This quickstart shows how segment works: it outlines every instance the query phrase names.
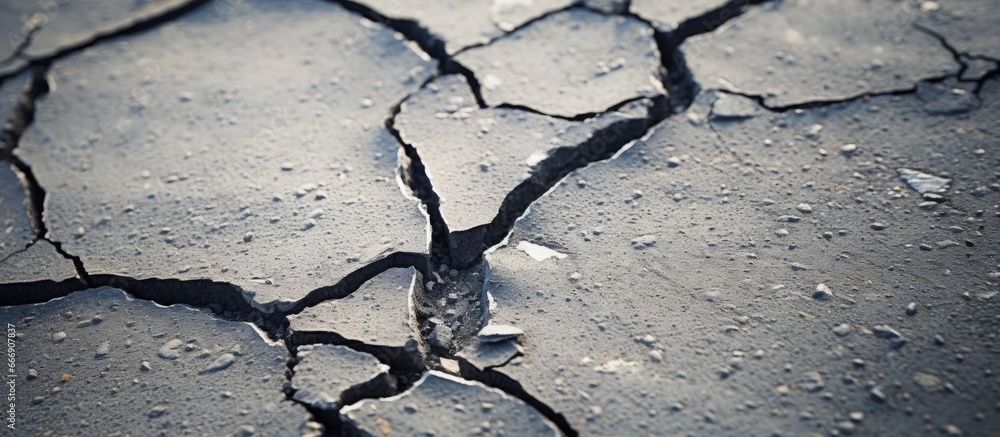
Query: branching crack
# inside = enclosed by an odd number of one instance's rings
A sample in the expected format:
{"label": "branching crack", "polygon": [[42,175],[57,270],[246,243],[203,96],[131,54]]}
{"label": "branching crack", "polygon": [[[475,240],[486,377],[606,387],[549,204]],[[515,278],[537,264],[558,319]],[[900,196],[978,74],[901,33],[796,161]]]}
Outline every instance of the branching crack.
{"label": "branching crack", "polygon": [[608,159],[632,141],[642,137],[651,128],[670,114],[665,96],[655,98],[646,118],[626,118],[613,122],[607,127],[596,132],[581,144],[555,149],[533,169],[528,178],[523,181],[505,197],[498,212],[490,223],[462,231],[452,233],[450,241],[451,268],[466,269],[477,264],[486,250],[502,242],[512,230],[517,220],[527,211],[528,207],[570,173],[592,163]]}
{"label": "branching crack", "polygon": [[393,29],[403,35],[406,39],[415,43],[426,53],[438,62],[439,75],[454,74],[460,74],[466,79],[473,91],[477,104],[482,108],[486,108],[487,106],[482,96],[480,84],[472,71],[458,62],[447,52],[444,40],[416,21],[389,17],[363,4],[349,0],[331,0],[341,5],[346,9],[356,13],[367,19]]}

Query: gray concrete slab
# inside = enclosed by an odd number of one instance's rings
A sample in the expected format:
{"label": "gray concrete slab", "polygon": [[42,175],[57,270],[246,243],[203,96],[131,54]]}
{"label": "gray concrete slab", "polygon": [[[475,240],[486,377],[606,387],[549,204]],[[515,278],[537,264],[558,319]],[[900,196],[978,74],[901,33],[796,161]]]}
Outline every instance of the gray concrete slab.
{"label": "gray concrete slab", "polygon": [[431,370],[413,388],[396,397],[376,400],[366,400],[345,408],[342,413],[345,424],[345,431],[356,432],[360,435],[492,435],[559,435],[557,429],[541,415],[523,402],[500,391]]}
{"label": "gray concrete slab", "polygon": [[85,45],[100,37],[112,34],[146,21],[171,13],[191,4],[193,0],[156,0],[137,2],[132,0],[72,1],[65,0],[42,2],[31,0],[9,0],[0,5],[0,33],[6,36],[7,44],[0,45],[0,61],[16,55],[29,59],[41,59],[57,54],[65,50]]}
{"label": "gray concrete slab", "polygon": [[855,0],[842,4],[796,0],[763,4],[711,34],[689,39],[681,46],[696,80],[705,88],[736,91],[763,97],[767,105],[774,107],[821,101],[829,101],[870,94],[912,89],[917,81],[957,73],[960,65],[939,41],[913,27],[916,16],[911,14],[912,2],[871,2]]}
{"label": "gray concrete slab", "polygon": [[251,325],[213,319],[209,313],[182,306],[163,307],[147,301],[130,299],[120,290],[104,287],[80,292],[42,304],[0,308],[0,315],[9,332],[14,331],[15,365],[11,381],[16,392],[16,431],[30,435],[59,434],[115,435],[165,434],[234,435],[297,435],[307,416],[303,408],[285,399],[281,391],[289,353],[281,344],[268,344]]}
{"label": "gray concrete slab", "polygon": [[939,1],[921,1],[919,11],[913,13],[918,17],[917,22],[927,27],[944,38],[952,46],[961,53],[968,55],[987,57],[995,61],[1000,59],[1000,48],[995,30],[995,24],[996,4],[989,0],[943,0]]}
{"label": "gray concrete slab", "polygon": [[360,341],[370,345],[398,347],[402,347],[417,337],[414,330],[410,325],[410,291],[413,284],[415,272],[411,269],[392,269],[368,281],[352,294],[344,299],[331,300],[307,309],[300,313],[289,317],[289,327],[292,332],[330,332],[335,333],[349,340]]}
{"label": "gray concrete slab", "polygon": [[[32,79],[32,75],[30,71],[24,71],[16,75],[5,78],[0,83],[0,118],[5,126],[10,122],[11,117],[20,104],[27,90]],[[8,147],[4,144],[0,144],[0,147]]]}
{"label": "gray concrete slab", "polygon": [[728,0],[704,0],[682,1],[670,0],[666,1],[660,0],[631,0],[629,7],[630,11],[651,22],[660,30],[669,32],[675,30],[682,23],[725,5]]}
{"label": "gray concrete slab", "polygon": [[484,44],[508,32],[541,15],[567,7],[573,4],[572,0],[496,1],[481,1],[455,0],[437,1],[423,0],[402,2],[393,0],[366,0],[358,2],[389,18],[416,21],[441,38],[445,44],[445,50],[451,55],[467,47]]}
{"label": "gray concrete slab", "polygon": [[[256,303],[270,309],[300,297],[312,289],[331,284],[380,255],[394,251],[423,251],[426,247],[426,223],[416,200],[404,195],[396,179],[398,143],[381,125],[391,106],[422,83],[434,68],[385,27],[365,23],[335,4],[307,1],[285,2],[245,1],[221,14],[209,7],[128,39],[105,42],[56,62],[51,69],[52,90],[39,101],[34,124],[25,134],[18,149],[48,193],[45,216],[52,238],[82,259],[90,273],[147,278],[210,279],[234,284],[253,294]],[[90,111],[97,104],[105,110]]]}
{"label": "gray concrete slab", "polygon": [[39,240],[25,248],[0,259],[0,290],[6,285],[24,283],[30,284],[45,281],[59,282],[66,280],[72,280],[76,281],[78,277],[72,261],[62,256],[51,243],[45,240]]}
{"label": "gray concrete slab", "polygon": [[[491,322],[521,327],[524,355],[497,369],[520,383],[527,392],[560,413],[581,435],[747,433],[790,435],[868,433],[978,432],[998,424],[990,366],[995,347],[990,330],[997,303],[995,228],[1000,187],[990,188],[997,164],[992,118],[1000,93],[992,81],[983,91],[984,106],[961,115],[928,114],[918,96],[884,97],[831,107],[708,122],[715,96],[703,94],[689,112],[662,122],[650,137],[609,162],[592,165],[568,177],[587,179],[586,189],[566,183],[533,205],[506,245],[488,256],[492,272],[488,288],[496,303]],[[897,167],[908,166],[955,178],[945,203],[925,210],[923,197],[898,177]],[[566,254],[539,261],[517,248],[524,241]]]}
{"label": "gray concrete slab", "polygon": [[26,248],[34,239],[34,232],[29,214],[27,210],[27,195],[20,179],[14,169],[13,165],[5,161],[0,161],[0,259],[4,259]]}
{"label": "gray concrete slab", "polygon": [[362,396],[370,397],[391,395],[395,390],[395,379],[388,374],[389,367],[381,363],[372,356],[343,346],[325,345],[308,345],[299,347],[296,356],[298,361],[292,369],[294,373],[291,379],[291,386],[294,391],[293,399],[317,409],[329,410],[335,412],[340,410],[344,403]]}
{"label": "gray concrete slab", "polygon": [[640,21],[630,17],[605,15],[583,9],[574,9],[547,16],[492,44],[460,53],[456,59],[475,73],[481,85],[484,99],[491,106],[505,104],[526,106],[546,114],[571,117],[581,114],[602,112],[615,104],[632,98],[657,94],[653,81],[660,63],[652,37],[652,29]]}

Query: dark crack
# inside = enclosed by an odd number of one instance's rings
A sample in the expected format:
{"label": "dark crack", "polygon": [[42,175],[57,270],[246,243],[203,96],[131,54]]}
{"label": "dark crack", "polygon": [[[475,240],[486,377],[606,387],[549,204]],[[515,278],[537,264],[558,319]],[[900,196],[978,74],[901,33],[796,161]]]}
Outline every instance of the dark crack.
{"label": "dark crack", "polygon": [[425,277],[431,275],[430,260],[426,254],[409,252],[395,252],[371,262],[347,275],[335,284],[318,288],[309,292],[305,297],[291,304],[288,309],[278,311],[283,316],[297,314],[308,308],[330,300],[341,299],[350,295],[366,282],[381,273],[393,268],[413,268]]}
{"label": "dark crack", "polygon": [[[39,28],[35,26],[28,30],[22,41],[16,45],[12,54],[6,58],[0,61],[0,66],[17,60],[23,52],[30,44],[35,34]],[[12,72],[8,77],[12,77],[18,72]],[[8,35],[8,39],[10,39],[10,35],[15,35],[12,33]],[[0,83],[1,83],[4,78],[0,78]]]}
{"label": "dark crack", "polygon": [[454,74],[460,74],[465,78],[472,88],[477,104],[482,108],[488,107],[482,96],[480,84],[474,73],[469,69],[455,60],[453,56],[447,53],[444,39],[432,32],[428,28],[413,20],[399,19],[386,16],[363,4],[348,0],[329,0],[341,5],[347,10],[357,13],[365,18],[390,28],[402,34],[406,39],[415,43],[426,53],[438,62],[439,75]]}
{"label": "dark crack", "polygon": [[466,269],[477,264],[485,251],[503,241],[513,228],[517,220],[527,211],[528,207],[570,173],[587,165],[610,158],[627,144],[645,135],[649,129],[670,115],[666,97],[660,96],[654,100],[646,118],[637,119],[633,118],[616,121],[606,128],[597,131],[584,142],[575,146],[561,147],[554,150],[531,171],[530,175],[505,197],[498,212],[491,222],[465,231],[452,232],[450,242],[451,268]]}
{"label": "dark crack", "polygon": [[[750,6],[762,3],[769,0],[732,0],[717,8],[706,12],[698,17],[691,18],[679,24],[677,28],[669,32],[658,30],[654,30],[654,38],[661,56],[661,62],[665,71],[662,80],[669,93],[671,106],[674,112],[680,112],[691,105],[700,88],[687,64],[685,56],[680,47],[688,38],[714,31],[729,21],[740,16],[747,11]],[[655,29],[655,25],[638,15],[630,15],[643,21]]]}
{"label": "dark crack", "polygon": [[285,338],[285,345],[289,352],[286,375],[287,379],[284,390],[287,400],[294,402],[306,409],[318,423],[324,426],[324,435],[335,436],[342,435],[343,424],[339,409],[320,408],[294,399],[297,390],[293,388],[291,382],[296,373],[295,368],[299,364],[298,351],[300,346],[319,344],[347,346],[353,350],[371,355],[390,368],[388,381],[374,379],[352,387],[339,394],[338,406],[342,408],[367,399],[373,399],[397,395],[409,389],[420,377],[424,369],[420,365],[419,370],[412,367],[413,363],[420,363],[419,354],[415,360],[411,354],[417,353],[415,344],[412,351],[407,348],[396,348],[366,344],[360,341],[348,340],[333,332],[296,332]]}
{"label": "dark crack", "polygon": [[565,437],[575,437],[579,434],[570,424],[566,417],[532,395],[525,389],[521,383],[505,374],[493,369],[480,369],[467,361],[459,358],[460,376],[466,379],[479,382],[487,386],[495,388],[521,400],[535,409],[558,427]]}
{"label": "dark crack", "polygon": [[[456,56],[460,54],[473,49],[480,48],[491,45],[497,41],[504,39],[535,23],[544,19],[550,16],[570,10],[584,7],[583,5],[574,3],[563,8],[550,11],[544,13],[533,17],[510,30],[489,39],[488,41],[469,45],[458,50],[451,56]],[[478,100],[480,98],[478,82],[474,89]],[[480,107],[486,107],[483,103]]]}
{"label": "dark crack", "polygon": [[[211,0],[192,0],[187,3],[164,13],[151,18],[145,21],[137,22],[123,28],[107,33],[96,33],[85,42],[63,48],[51,55],[35,59],[27,59],[29,66],[36,67],[41,66],[46,68],[55,60],[71,53],[80,51],[97,43],[108,39],[127,36],[153,28],[181,17],[195,10],[204,5],[211,3]],[[23,69],[9,73],[8,77],[14,76]],[[29,37],[24,44],[31,42]],[[26,46],[17,51],[21,53]],[[14,55],[7,60],[16,59]],[[31,33],[39,31],[34,29]]]}
{"label": "dark crack", "polygon": [[[949,79],[958,78],[953,74],[926,79],[908,88],[878,92],[866,92],[846,97],[833,99],[821,100],[816,100],[805,102],[786,105],[772,106],[766,104],[766,96],[731,90],[724,89],[714,90],[721,93],[745,97],[752,100],[763,109],[773,113],[783,113],[788,111],[813,109],[854,102],[860,100],[865,100],[876,97],[889,96],[902,96],[916,94],[920,83],[930,83],[935,84],[944,82]],[[980,84],[985,81],[987,76],[980,80]]]}
{"label": "dark crack", "polygon": [[[420,200],[427,214],[431,230],[430,252],[432,265],[447,264],[448,258],[450,232],[440,209],[441,202],[439,196],[434,189],[428,173],[415,147],[403,140],[401,133],[395,126],[396,118],[401,111],[403,104],[419,90],[408,96],[393,107],[390,115],[385,122],[386,127],[394,137],[403,151],[400,164],[400,170],[402,181],[414,196]],[[423,85],[437,77],[436,75]]]}
{"label": "dark crack", "polygon": [[916,22],[915,21],[912,25],[916,30],[926,34],[937,40],[952,56],[954,60],[960,67],[955,76],[960,78],[969,66],[962,58],[964,54],[949,43],[944,36],[933,30]]}
{"label": "dark crack", "polygon": [[[40,96],[48,92],[48,87],[45,77],[48,67],[38,66],[32,69],[26,86],[17,104],[7,119],[0,141],[0,158],[9,160],[13,165],[24,187],[27,197],[27,210],[36,240],[43,240],[53,245],[57,252],[72,263],[81,281],[89,285],[89,278],[80,258],[65,252],[60,242],[49,239],[48,232],[44,219],[44,208],[46,193],[33,173],[32,168],[14,153],[24,132],[34,119],[35,103]],[[68,291],[65,287],[60,286],[55,288],[47,287],[56,292]],[[75,291],[75,287],[70,287],[69,291]],[[67,281],[58,281],[57,284],[62,284]]]}

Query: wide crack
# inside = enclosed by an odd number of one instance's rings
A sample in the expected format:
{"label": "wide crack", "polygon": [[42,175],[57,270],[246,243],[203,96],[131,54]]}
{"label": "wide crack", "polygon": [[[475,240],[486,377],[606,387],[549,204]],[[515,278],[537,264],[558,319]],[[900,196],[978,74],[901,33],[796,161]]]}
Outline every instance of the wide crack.
{"label": "wide crack", "polygon": [[[671,32],[653,31],[664,71],[661,79],[669,95],[655,98],[648,118],[623,120],[597,132],[582,144],[556,149],[534,169],[530,177],[507,194],[493,221],[473,229],[450,233],[440,213],[440,201],[416,149],[403,141],[394,121],[406,98],[394,106],[386,121],[386,128],[395,136],[403,152],[401,165],[403,181],[427,209],[432,229],[430,254],[398,252],[376,260],[344,277],[336,284],[316,289],[284,309],[266,312],[252,304],[243,290],[232,284],[203,280],[139,279],[110,275],[88,275],[80,259],[63,252],[58,242],[47,241],[43,213],[45,192],[25,163],[11,153],[27,125],[31,122],[34,100],[46,92],[44,72],[50,61],[105,39],[137,32],[174,19],[208,2],[196,0],[172,12],[109,35],[99,36],[87,44],[67,49],[46,59],[31,61],[36,68],[25,104],[17,110],[22,118],[4,132],[2,154],[10,158],[24,178],[31,206],[30,210],[37,237],[53,244],[62,255],[71,260],[87,287],[106,285],[120,287],[136,297],[167,305],[180,303],[211,310],[223,319],[254,323],[274,339],[283,339],[292,357],[288,365],[292,375],[297,347],[308,344],[338,344],[373,355],[386,365],[405,391],[428,366],[414,348],[377,346],[347,339],[334,332],[288,332],[288,316],[328,300],[344,298],[378,274],[395,267],[413,267],[421,274],[415,295],[418,307],[415,316],[422,337],[428,336],[445,306],[453,310],[460,299],[466,309],[454,313],[458,325],[466,327],[457,336],[465,340],[488,320],[488,304],[480,291],[488,271],[482,256],[490,248],[502,243],[531,205],[576,170],[612,157],[628,144],[646,135],[658,122],[688,107],[701,89],[686,64],[680,45],[693,36],[711,32],[765,0],[735,0],[699,16],[685,21]],[[481,109],[486,107],[476,75],[446,52],[444,40],[416,21],[390,18],[363,4],[347,0],[332,0],[361,16],[394,29],[439,62],[439,71],[434,77],[458,73],[466,78]],[[565,417],[530,394],[518,381],[492,369],[482,370],[459,358],[461,376],[502,390],[525,401],[552,421],[567,435],[577,435]],[[898,95],[916,92],[916,88],[863,95],[842,99],[773,107],[764,104],[764,96],[730,92],[755,100],[762,108],[777,112],[841,103],[877,95]],[[0,305],[40,302],[60,296],[12,297],[9,285],[0,286]],[[577,4],[543,14],[484,44],[462,48],[456,53],[490,44],[552,14],[582,5]],[[960,54],[942,36],[915,24],[917,28],[940,40],[961,66],[958,76],[968,67]],[[339,415],[318,412],[306,407],[334,433],[339,433]],[[435,355],[454,359],[455,348],[434,348]],[[984,81],[1000,74],[997,68],[978,80],[976,93]],[[549,115],[525,106],[499,105],[538,114]],[[580,121],[600,114],[588,113],[562,119]],[[655,29],[654,25],[625,9],[621,14],[639,19]],[[604,112],[610,112],[637,99],[630,99]],[[927,80],[939,83],[956,75]]]}

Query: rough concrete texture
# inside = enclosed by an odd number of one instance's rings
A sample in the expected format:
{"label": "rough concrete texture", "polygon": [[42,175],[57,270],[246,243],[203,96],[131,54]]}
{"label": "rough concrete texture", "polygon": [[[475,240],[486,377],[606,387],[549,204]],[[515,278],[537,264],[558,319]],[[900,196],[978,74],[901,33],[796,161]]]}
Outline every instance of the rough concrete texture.
{"label": "rough concrete texture", "polygon": [[4,161],[0,161],[0,259],[4,259],[26,248],[34,239],[34,232],[32,226],[31,219],[27,210],[27,196],[23,185],[12,165]]}
{"label": "rough concrete texture", "polygon": [[968,55],[988,58],[994,61],[1000,59],[1000,47],[994,34],[997,14],[996,3],[990,0],[943,0],[939,2],[929,1],[920,2],[919,11],[912,14],[919,16],[917,22],[927,27],[943,38],[960,53]]}
{"label": "rough concrete texture", "polygon": [[[492,106],[503,104],[526,106],[546,114],[571,117],[581,114],[601,112],[622,101],[640,96],[656,95],[654,83],[660,61],[654,47],[651,29],[640,21],[630,17],[605,15],[583,9],[572,9],[547,16],[528,25],[518,31],[487,46],[471,49],[456,56],[456,60],[475,72],[482,86],[482,93],[486,103]],[[567,44],[554,44],[552,40],[559,40]]]}
{"label": "rough concrete texture", "polygon": [[59,281],[67,279],[76,280],[77,274],[72,261],[62,256],[51,243],[45,240],[37,240],[27,247],[6,256],[0,260],[0,290],[4,290],[12,284],[27,283],[35,283],[45,281]]}
{"label": "rough concrete texture", "polygon": [[[703,94],[688,113],[663,122],[650,137],[611,162],[593,165],[570,176],[588,180],[586,189],[567,183],[536,203],[514,232],[509,245],[488,256],[492,269],[490,291],[497,303],[492,322],[516,325],[524,330],[524,356],[499,369],[564,416],[581,435],[712,434],[753,430],[784,435],[817,433],[910,434],[958,429],[973,433],[996,426],[997,389],[990,368],[995,346],[997,243],[988,230],[997,220],[995,124],[989,121],[1000,103],[1000,87],[992,80],[983,92],[984,105],[957,120],[928,114],[916,96],[879,98],[801,112],[769,113],[738,120],[707,122],[713,94]],[[914,167],[953,177],[954,185],[939,205],[921,206],[925,200],[896,176],[898,167]],[[513,247],[523,239],[570,255],[539,262]]]}
{"label": "rough concrete texture", "polygon": [[449,228],[453,231],[465,230],[488,223],[493,219],[506,195],[527,177],[555,148],[575,146],[597,131],[624,117],[643,118],[648,114],[633,114],[609,113],[597,118],[574,122],[513,108],[478,108],[466,80],[457,74],[438,78],[405,101],[395,121],[402,140],[417,150],[441,200],[441,211]]}
{"label": "rough concrete texture", "polygon": [[651,22],[660,30],[666,32],[676,30],[680,23],[693,19],[726,4],[728,0],[700,0],[678,1],[648,0],[632,0],[629,7],[631,12]]}
{"label": "rough concrete texture", "polygon": [[[384,27],[365,23],[336,5],[311,1],[281,2],[248,0],[220,15],[210,7],[128,39],[105,42],[56,62],[50,71],[54,89],[39,101],[35,122],[23,137],[18,153],[33,166],[40,183],[49,190],[45,214],[52,238],[80,257],[91,272],[146,278],[210,279],[232,283],[252,293],[258,305],[297,299],[314,288],[335,283],[351,271],[385,253],[400,250],[423,251],[426,244],[424,221],[415,200],[404,197],[395,177],[397,143],[381,124],[389,108],[426,78],[433,68]],[[199,51],[198,68],[192,68],[191,50]],[[103,111],[87,110],[99,101]]]}
{"label": "rough concrete texture", "polygon": [[530,436],[559,435],[557,429],[541,415],[523,402],[504,393],[477,383],[461,380],[446,374],[432,371],[426,374],[413,388],[396,397],[377,400],[366,400],[344,409],[342,414],[346,431],[370,436],[401,435],[515,435]]}
{"label": "rough concrete texture", "polygon": [[907,19],[914,2],[874,2],[855,0],[839,3],[794,0],[764,3],[712,34],[690,39],[682,45],[694,78],[706,88],[729,90],[761,97],[769,107],[779,107],[809,102],[838,100],[868,94],[912,89],[917,81],[956,73],[960,66],[938,40],[912,26],[913,20]]}
{"label": "rough concrete texture", "polygon": [[388,0],[359,1],[382,15],[393,19],[408,20],[419,23],[444,42],[446,52],[452,54],[471,46],[484,44],[522,25],[537,16],[568,7],[573,3],[569,0],[535,0],[531,1],[513,0],[486,1],[480,0],[446,0],[442,1],[424,0],[410,1]]}
{"label": "rough concrete texture", "polygon": [[387,374],[389,367],[380,363],[371,355],[355,351],[347,347],[320,344],[299,347],[296,356],[298,361],[293,368],[294,375],[291,379],[291,387],[295,391],[292,399],[318,409],[337,411],[351,399],[358,399],[360,395],[377,396],[391,395],[395,387],[395,380]]}
{"label": "rough concrete texture", "polygon": [[338,334],[348,340],[362,341],[368,344],[400,347],[413,340],[415,333],[409,322],[409,295],[414,279],[414,272],[410,269],[391,269],[366,282],[347,298],[328,301],[289,317],[291,332],[329,332]]}
{"label": "rough concrete texture", "polygon": [[162,307],[151,302],[130,299],[120,290],[104,287],[79,292],[44,304],[0,308],[0,316],[9,329],[14,324],[17,374],[14,380],[18,402],[16,431],[30,435],[61,434],[94,435],[196,434],[201,435],[294,435],[305,420],[305,411],[284,398],[281,389],[288,353],[280,344],[268,345],[251,325],[213,319],[208,313],[181,306]]}
{"label": "rough concrete texture", "polygon": [[[15,110],[21,103],[31,77],[31,71],[25,70],[15,75],[4,78],[0,84],[0,119],[5,126],[11,121],[11,117],[15,115]],[[5,139],[0,139],[0,148],[5,148],[9,146],[5,144]]]}
{"label": "rough concrete texture", "polygon": [[[116,0],[99,4],[57,2],[60,13],[40,28],[22,56],[0,60],[0,112],[12,118],[3,131],[4,159],[19,171],[0,170],[0,303],[17,330],[17,418],[31,434],[452,435],[989,435],[1000,426],[1000,390],[995,373],[1000,284],[1000,148],[1000,84],[991,1],[677,1],[567,0],[438,2],[229,0],[146,3],[133,9]],[[0,13],[0,26],[19,26],[31,17]],[[149,301],[200,308],[160,307]]]}
{"label": "rough concrete texture", "polygon": [[179,10],[196,1],[189,0],[151,0],[139,2],[132,0],[71,1],[67,0],[44,1],[28,0],[6,0],[0,7],[0,30],[9,44],[0,44],[0,61],[16,56],[30,59],[45,58],[69,49],[85,45],[100,37],[109,35]]}

